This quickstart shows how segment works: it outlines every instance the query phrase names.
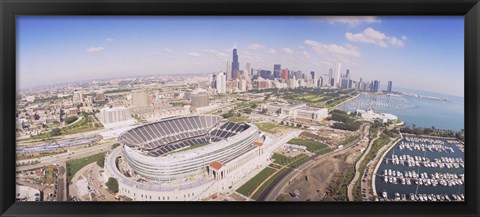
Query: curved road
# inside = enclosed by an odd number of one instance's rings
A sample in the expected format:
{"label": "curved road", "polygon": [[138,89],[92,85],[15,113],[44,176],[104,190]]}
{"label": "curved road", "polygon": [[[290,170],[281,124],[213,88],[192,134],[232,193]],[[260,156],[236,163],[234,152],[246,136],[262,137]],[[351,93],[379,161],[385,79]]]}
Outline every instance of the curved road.
{"label": "curved road", "polygon": [[359,167],[360,165],[368,154],[369,153],[374,142],[378,139],[381,132],[382,131],[378,131],[377,134],[374,139],[372,139],[369,143],[367,148],[362,155],[360,159],[356,162],[355,167],[355,175],[354,177],[347,187],[347,194],[349,202],[354,200],[353,193],[353,188],[356,182],[361,175],[361,171],[359,171]]}

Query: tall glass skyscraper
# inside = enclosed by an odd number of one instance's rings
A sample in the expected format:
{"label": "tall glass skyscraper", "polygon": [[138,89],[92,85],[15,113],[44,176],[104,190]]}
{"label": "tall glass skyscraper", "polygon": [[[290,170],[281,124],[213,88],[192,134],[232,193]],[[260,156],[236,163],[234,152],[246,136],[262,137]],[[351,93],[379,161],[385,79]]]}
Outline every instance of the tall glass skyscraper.
{"label": "tall glass skyscraper", "polygon": [[239,71],[239,66],[237,50],[235,47],[233,50],[233,54],[232,71],[232,79],[236,79],[238,77],[237,75]]}
{"label": "tall glass skyscraper", "polygon": [[279,64],[274,64],[274,78],[280,78],[281,76],[281,65]]}

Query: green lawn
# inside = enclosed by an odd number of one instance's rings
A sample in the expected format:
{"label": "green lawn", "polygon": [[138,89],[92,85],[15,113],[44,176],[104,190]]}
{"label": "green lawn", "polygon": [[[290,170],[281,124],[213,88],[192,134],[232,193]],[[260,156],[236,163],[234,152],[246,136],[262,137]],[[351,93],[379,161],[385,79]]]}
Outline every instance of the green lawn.
{"label": "green lawn", "polygon": [[277,128],[278,127],[285,127],[283,126],[268,122],[266,123],[254,123],[261,131],[270,132],[268,133],[273,133],[273,129]]}
{"label": "green lawn", "polygon": [[88,157],[67,161],[67,183],[70,183],[74,175],[82,168],[91,163],[95,162],[100,159],[104,159],[105,157],[106,152],[102,152]]}
{"label": "green lawn", "polygon": [[242,116],[243,117],[240,117],[234,116],[227,119],[231,122],[237,122],[235,123],[242,122],[249,122],[250,120]]}
{"label": "green lawn", "polygon": [[327,146],[327,145],[317,141],[311,140],[305,140],[297,138],[293,138],[287,143],[297,145],[306,146],[308,151],[315,153],[323,154],[328,152],[332,150]]}
{"label": "green lawn", "polygon": [[277,170],[267,167],[239,188],[236,191],[239,193],[248,197],[260,184],[262,182]]}
{"label": "green lawn", "polygon": [[62,136],[80,133],[92,131],[97,130],[103,127],[104,126],[100,123],[95,123],[94,120],[94,116],[90,115],[85,116],[81,120],[63,128],[60,128],[61,132],[60,136],[51,137],[50,132],[44,132],[26,139],[18,140],[19,141],[42,141],[46,139],[50,139],[59,138]]}
{"label": "green lawn", "polygon": [[265,189],[266,188],[280,175],[287,170],[287,168],[283,168],[269,179],[261,186],[259,188],[254,194],[253,196],[252,194],[252,199],[255,199],[255,201]]}
{"label": "green lawn", "polygon": [[94,117],[91,115],[86,115],[88,116],[81,118],[83,119],[69,126],[60,129],[62,131],[61,135],[66,135],[79,133],[91,131],[99,129],[103,127],[103,125],[99,123],[94,123]]}
{"label": "green lawn", "polygon": [[286,166],[295,162],[303,158],[308,157],[306,154],[300,154],[294,157],[289,157],[281,154],[275,153],[274,153],[272,157],[273,158],[275,163],[285,166]]}

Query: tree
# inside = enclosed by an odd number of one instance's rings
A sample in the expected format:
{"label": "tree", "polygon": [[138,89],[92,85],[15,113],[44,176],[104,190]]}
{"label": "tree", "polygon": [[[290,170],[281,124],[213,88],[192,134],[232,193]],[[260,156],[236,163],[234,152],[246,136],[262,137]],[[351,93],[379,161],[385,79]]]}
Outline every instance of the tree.
{"label": "tree", "polygon": [[50,132],[50,136],[52,136],[52,137],[61,135],[61,130],[59,128],[55,128]]}
{"label": "tree", "polygon": [[252,113],[252,109],[251,108],[247,108],[243,110],[245,112],[243,113],[250,114]]}
{"label": "tree", "polygon": [[104,159],[106,158],[103,158],[99,159],[96,161],[97,165],[103,168],[104,166]]}
{"label": "tree", "polygon": [[110,177],[107,182],[106,185],[109,191],[113,193],[117,193],[118,191],[118,183],[117,179],[116,179],[112,177]]}
{"label": "tree", "polygon": [[70,116],[66,118],[64,119],[66,120],[64,120],[67,125],[72,123],[76,121],[77,119],[78,121],[78,116]]}

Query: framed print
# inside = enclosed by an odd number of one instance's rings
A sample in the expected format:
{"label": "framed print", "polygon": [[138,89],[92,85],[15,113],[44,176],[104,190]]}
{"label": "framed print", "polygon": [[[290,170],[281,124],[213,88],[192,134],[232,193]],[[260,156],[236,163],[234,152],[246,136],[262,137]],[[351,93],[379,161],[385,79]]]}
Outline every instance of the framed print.
{"label": "framed print", "polygon": [[417,216],[477,216],[478,194],[478,81],[478,24],[480,11],[478,1],[404,2],[259,1],[243,2],[144,1],[140,2],[116,1],[89,2],[81,1],[2,1],[2,80],[0,128],[1,149],[1,216],[51,215],[216,216],[252,215],[259,216],[370,216],[374,215]]}

